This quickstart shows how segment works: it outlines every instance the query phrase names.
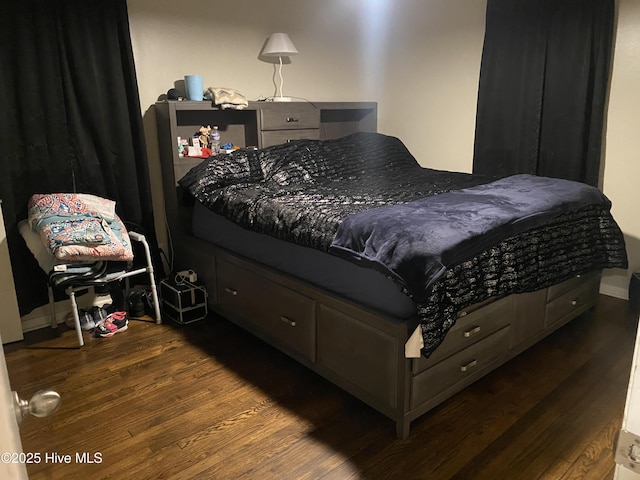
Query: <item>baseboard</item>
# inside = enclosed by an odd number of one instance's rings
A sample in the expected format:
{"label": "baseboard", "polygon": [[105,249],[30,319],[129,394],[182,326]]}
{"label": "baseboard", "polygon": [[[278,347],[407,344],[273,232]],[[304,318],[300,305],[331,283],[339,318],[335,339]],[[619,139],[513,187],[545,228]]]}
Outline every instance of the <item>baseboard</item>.
{"label": "baseboard", "polygon": [[[37,308],[28,314],[21,317],[21,320],[23,333],[29,332],[52,326],[52,321],[50,315],[50,308],[48,304]],[[67,316],[71,311],[71,304],[69,300],[55,302],[55,310],[56,324],[64,323]],[[83,308],[79,304],[79,308]]]}
{"label": "baseboard", "polygon": [[[51,327],[52,323],[50,315],[50,306],[47,304],[33,310],[28,314],[21,316],[21,322],[23,333],[26,333],[48,327]],[[76,298],[78,308],[82,308],[87,309],[93,306],[101,306],[111,302],[111,297],[107,295],[86,294]],[[71,304],[70,300],[66,299],[62,301],[55,302],[55,310],[56,324],[64,323],[66,318],[71,312]]]}
{"label": "baseboard", "polygon": [[628,289],[607,284],[601,282],[599,293],[616,298],[624,300],[628,300]]}

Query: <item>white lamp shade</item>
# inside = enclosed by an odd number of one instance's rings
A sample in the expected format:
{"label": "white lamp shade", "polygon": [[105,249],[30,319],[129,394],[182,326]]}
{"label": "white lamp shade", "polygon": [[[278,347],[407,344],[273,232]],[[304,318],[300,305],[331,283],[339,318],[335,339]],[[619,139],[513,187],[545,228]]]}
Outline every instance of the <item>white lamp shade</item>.
{"label": "white lamp shade", "polygon": [[291,56],[299,53],[289,37],[286,33],[273,33],[270,37],[262,52],[262,55],[272,57],[276,57]]}

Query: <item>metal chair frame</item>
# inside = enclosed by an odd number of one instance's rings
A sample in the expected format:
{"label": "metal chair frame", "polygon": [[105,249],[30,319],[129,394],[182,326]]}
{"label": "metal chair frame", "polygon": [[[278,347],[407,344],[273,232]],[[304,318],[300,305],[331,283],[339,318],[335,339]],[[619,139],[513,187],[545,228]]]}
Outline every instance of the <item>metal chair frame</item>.
{"label": "metal chair frame", "polygon": [[80,348],[84,345],[83,331],[81,327],[76,299],[76,292],[81,291],[93,286],[98,286],[125,279],[126,283],[125,291],[128,295],[129,287],[129,277],[148,273],[152,292],[156,325],[162,323],[158,296],[150,250],[146,237],[140,233],[129,231],[129,236],[132,240],[142,243],[145,252],[146,266],[132,270],[125,270],[113,272],[108,272],[107,266],[109,262],[96,262],[93,269],[74,269],[73,264],[68,264],[63,267],[58,266],[50,273],[48,286],[50,313],[53,328],[57,327],[54,296],[54,288],[65,287],[65,293],[70,299],[77,338]]}

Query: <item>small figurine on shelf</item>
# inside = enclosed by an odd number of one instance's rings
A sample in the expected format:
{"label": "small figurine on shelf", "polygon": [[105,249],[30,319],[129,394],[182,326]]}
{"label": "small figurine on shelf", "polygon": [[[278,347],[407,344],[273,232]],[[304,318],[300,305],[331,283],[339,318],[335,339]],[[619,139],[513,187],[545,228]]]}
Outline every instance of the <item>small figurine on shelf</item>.
{"label": "small figurine on shelf", "polygon": [[207,127],[201,126],[198,133],[198,139],[199,137],[201,147],[207,148],[211,148],[209,146],[210,140],[211,126],[208,125]]}

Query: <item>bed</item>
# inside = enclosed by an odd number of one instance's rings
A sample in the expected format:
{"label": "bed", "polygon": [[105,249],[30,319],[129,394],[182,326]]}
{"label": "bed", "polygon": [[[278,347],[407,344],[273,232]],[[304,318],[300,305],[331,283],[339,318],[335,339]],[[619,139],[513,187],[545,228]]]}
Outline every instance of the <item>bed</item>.
{"label": "bed", "polygon": [[413,420],[577,316],[592,308],[597,299],[601,269],[627,266],[623,236],[610,214],[610,202],[597,189],[573,182],[522,175],[500,179],[422,168],[398,138],[363,132],[332,140],[300,140],[259,150],[243,150],[205,160],[180,179],[172,178],[173,168],[163,168],[166,186],[178,180],[180,195],[170,194],[165,201],[180,202],[169,209],[182,211],[187,232],[174,225],[176,268],[196,268],[209,293],[210,308],[280,349],[395,421],[397,436],[406,438]]}

